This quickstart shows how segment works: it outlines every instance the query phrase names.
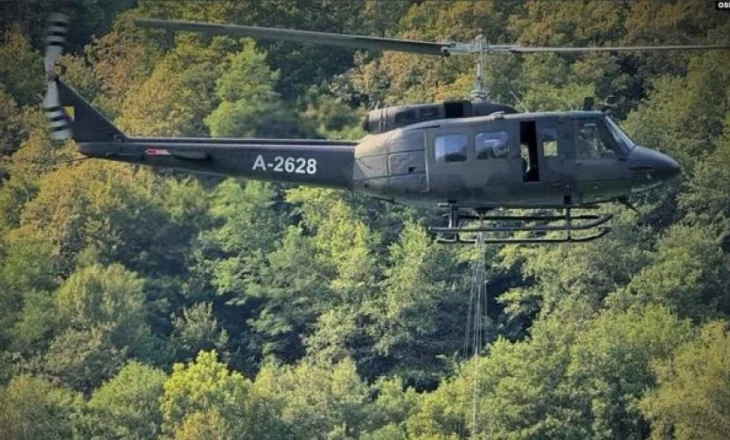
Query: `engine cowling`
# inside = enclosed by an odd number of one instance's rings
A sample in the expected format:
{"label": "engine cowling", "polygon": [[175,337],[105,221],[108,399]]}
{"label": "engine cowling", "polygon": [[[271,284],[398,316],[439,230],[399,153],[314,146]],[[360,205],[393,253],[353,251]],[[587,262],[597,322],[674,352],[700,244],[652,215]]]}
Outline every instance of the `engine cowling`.
{"label": "engine cowling", "polygon": [[466,100],[458,100],[432,104],[420,104],[388,107],[372,110],[367,114],[362,124],[363,129],[369,134],[378,134],[402,127],[431,120],[472,117],[473,116],[485,116],[497,112],[502,112],[506,114],[519,113],[513,107],[503,104],[488,102],[473,102]]}

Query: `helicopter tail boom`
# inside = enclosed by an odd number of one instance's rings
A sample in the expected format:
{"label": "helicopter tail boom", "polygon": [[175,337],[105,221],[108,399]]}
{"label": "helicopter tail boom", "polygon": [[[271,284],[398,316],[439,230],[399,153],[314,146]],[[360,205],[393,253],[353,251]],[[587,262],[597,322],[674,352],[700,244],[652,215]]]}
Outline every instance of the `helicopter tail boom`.
{"label": "helicopter tail boom", "polygon": [[55,83],[59,99],[54,105],[46,107],[51,123],[52,133],[63,134],[77,142],[79,151],[88,157],[177,170],[202,174],[242,177],[257,180],[298,183],[325,187],[352,188],[355,142],[345,141],[290,139],[195,138],[179,137],[133,137],[125,135],[70,87],[56,78]]}

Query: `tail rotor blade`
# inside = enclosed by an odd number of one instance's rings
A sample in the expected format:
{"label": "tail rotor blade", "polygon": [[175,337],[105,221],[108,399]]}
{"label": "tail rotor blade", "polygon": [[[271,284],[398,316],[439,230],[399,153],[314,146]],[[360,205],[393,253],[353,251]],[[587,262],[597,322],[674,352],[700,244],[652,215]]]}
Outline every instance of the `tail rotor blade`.
{"label": "tail rotor blade", "polygon": [[46,94],[43,101],[43,105],[50,125],[50,135],[53,140],[62,140],[71,137],[71,122],[61,105],[58,84],[54,72],[54,68],[58,59],[62,53],[65,42],[70,20],[68,15],[60,13],[53,13],[48,17],[45,41],[46,46],[44,60],[47,83],[47,87]]}
{"label": "tail rotor blade", "polygon": [[46,95],[43,102],[43,106],[50,124],[50,135],[53,140],[62,140],[71,137],[70,122],[69,118],[60,104],[58,85],[56,80],[52,80],[48,82]]}
{"label": "tail rotor blade", "polygon": [[51,74],[59,56],[62,54],[66,39],[66,35],[68,30],[70,19],[68,15],[60,13],[53,13],[48,16],[45,40],[46,49],[45,54],[45,71],[47,75]]}

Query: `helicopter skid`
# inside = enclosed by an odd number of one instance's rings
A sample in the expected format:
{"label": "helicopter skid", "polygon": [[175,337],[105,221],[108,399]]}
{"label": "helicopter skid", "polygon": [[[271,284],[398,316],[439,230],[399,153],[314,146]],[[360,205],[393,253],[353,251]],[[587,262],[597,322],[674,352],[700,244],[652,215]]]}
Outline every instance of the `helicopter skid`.
{"label": "helicopter skid", "polygon": [[[604,225],[612,219],[612,214],[571,215],[571,208],[566,208],[562,215],[486,215],[460,214],[458,207],[450,206],[449,212],[446,216],[449,220],[449,227],[429,227],[429,232],[436,234],[436,242],[445,244],[478,243],[476,238],[462,238],[459,234],[493,234],[523,232],[544,233],[562,231],[568,234],[563,237],[548,237],[544,236],[530,237],[486,237],[482,236],[480,242],[488,244],[541,244],[580,243],[592,241],[602,237],[610,232],[610,227]],[[475,220],[480,223],[476,226],[461,226],[462,220]],[[571,234],[576,231],[593,231],[588,235],[581,235],[576,237]],[[563,224],[536,224],[532,222],[563,222]],[[519,224],[509,224],[515,222]]]}
{"label": "helicopter skid", "polygon": [[[496,238],[486,238],[480,241],[484,244],[553,244],[576,243],[583,243],[593,241],[603,237],[612,231],[609,226],[604,228],[599,228],[597,232],[591,235],[582,237],[575,237],[569,236],[562,238],[508,238],[504,239]],[[437,243],[444,244],[475,244],[479,241],[475,238],[460,238],[458,234],[449,238],[444,236],[439,236],[436,240]]]}

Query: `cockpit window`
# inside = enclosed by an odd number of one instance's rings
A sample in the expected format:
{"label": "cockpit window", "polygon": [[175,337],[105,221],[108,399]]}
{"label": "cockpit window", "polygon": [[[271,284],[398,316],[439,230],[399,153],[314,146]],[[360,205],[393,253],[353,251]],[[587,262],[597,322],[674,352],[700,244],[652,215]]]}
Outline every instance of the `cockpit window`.
{"label": "cockpit window", "polygon": [[445,162],[459,162],[466,161],[467,155],[468,136],[465,134],[450,134],[436,137],[435,142],[435,157],[436,161]]}
{"label": "cockpit window", "polygon": [[609,131],[616,141],[621,147],[627,153],[635,147],[635,143],[610,117],[606,117],[605,120]]}
{"label": "cockpit window", "polygon": [[586,120],[579,122],[576,144],[577,150],[577,158],[582,159],[609,158],[617,158],[620,153],[619,147],[603,126],[599,120]]}
{"label": "cockpit window", "polygon": [[475,148],[476,158],[480,160],[487,159],[494,159],[507,157],[509,150],[509,141],[507,132],[503,131],[496,132],[481,132],[476,134],[475,139]]}

